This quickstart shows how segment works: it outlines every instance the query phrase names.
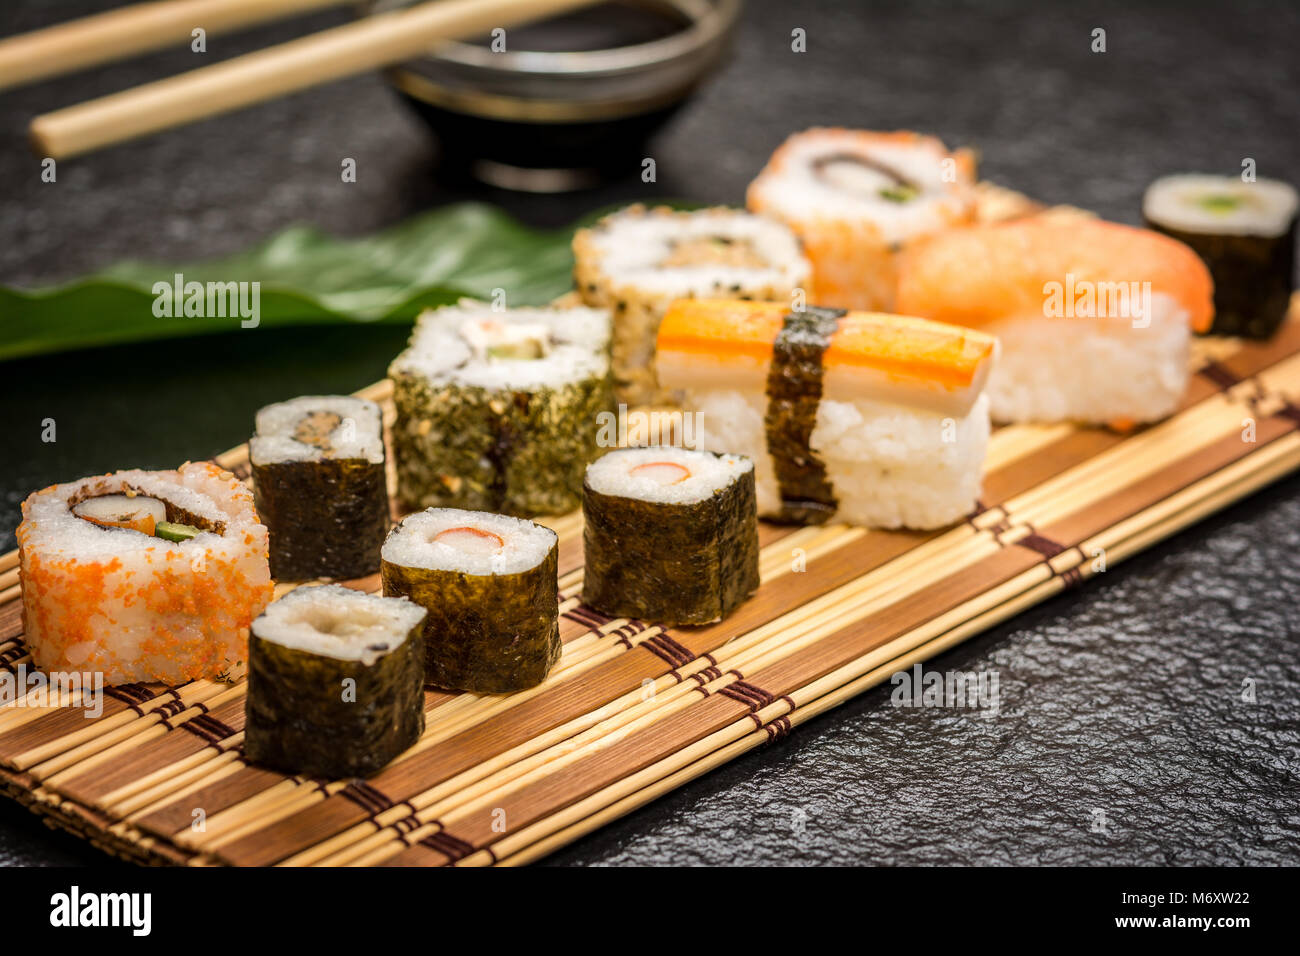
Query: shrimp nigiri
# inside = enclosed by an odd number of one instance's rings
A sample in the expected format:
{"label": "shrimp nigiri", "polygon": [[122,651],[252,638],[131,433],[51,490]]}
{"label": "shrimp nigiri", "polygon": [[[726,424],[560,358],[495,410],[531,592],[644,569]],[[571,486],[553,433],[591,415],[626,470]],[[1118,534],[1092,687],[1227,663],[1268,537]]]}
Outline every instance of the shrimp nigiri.
{"label": "shrimp nigiri", "polygon": [[933,237],[908,253],[900,271],[897,308],[909,314],[976,327],[999,338],[1003,350],[986,386],[994,421],[1070,421],[1111,424],[1153,422],[1173,413],[1187,385],[1190,332],[1207,330],[1213,315],[1211,276],[1200,258],[1186,245],[1151,231],[1090,219],[1071,220],[1027,219],[1010,223],[955,229]]}

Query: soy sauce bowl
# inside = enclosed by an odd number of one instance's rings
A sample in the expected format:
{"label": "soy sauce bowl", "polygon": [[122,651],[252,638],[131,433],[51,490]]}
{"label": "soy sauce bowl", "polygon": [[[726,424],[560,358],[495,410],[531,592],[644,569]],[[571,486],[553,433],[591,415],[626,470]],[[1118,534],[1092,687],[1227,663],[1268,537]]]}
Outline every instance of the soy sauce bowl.
{"label": "soy sauce bowl", "polygon": [[[386,70],[385,77],[399,94],[431,127],[440,145],[440,171],[445,175],[465,175],[503,188],[533,192],[560,192],[593,186],[609,179],[641,173],[647,141],[673,114],[721,60],[742,6],[742,0],[624,0],[596,5],[549,21],[508,29],[503,38],[487,36],[468,41],[445,41],[425,56]],[[407,5],[399,0],[373,0],[366,9],[374,14]]]}

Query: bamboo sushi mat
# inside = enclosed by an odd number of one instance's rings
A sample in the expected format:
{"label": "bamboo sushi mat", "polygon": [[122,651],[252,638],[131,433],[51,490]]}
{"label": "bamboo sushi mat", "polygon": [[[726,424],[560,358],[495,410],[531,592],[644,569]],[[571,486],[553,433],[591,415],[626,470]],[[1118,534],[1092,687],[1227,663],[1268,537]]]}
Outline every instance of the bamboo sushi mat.
{"label": "bamboo sushi mat", "polygon": [[[1199,339],[1191,385],[1176,416],[1129,435],[1065,425],[1007,427],[994,432],[981,504],[964,524],[934,533],[871,531],[850,527],[761,528],[761,588],[723,623],[686,630],[603,616],[581,604],[581,517],[576,514],[545,522],[560,534],[562,660],[542,687],[501,698],[426,692],[427,729],[417,745],[366,782],[290,777],[246,763],[241,753],[245,684],[130,685],[107,689],[101,717],[89,720],[80,709],[9,705],[0,709],[0,785],[32,810],[109,852],[140,862],[201,865],[466,865],[525,864],[753,748],[778,741],[804,722],[903,670],[1099,572],[1162,539],[1300,467],[1300,314],[1269,343]],[[0,558],[0,667],[32,665],[23,644],[15,553]],[[246,477],[246,450],[240,447],[214,460]],[[387,382],[361,393],[387,403]],[[349,583],[373,591],[379,583],[372,578]]]}

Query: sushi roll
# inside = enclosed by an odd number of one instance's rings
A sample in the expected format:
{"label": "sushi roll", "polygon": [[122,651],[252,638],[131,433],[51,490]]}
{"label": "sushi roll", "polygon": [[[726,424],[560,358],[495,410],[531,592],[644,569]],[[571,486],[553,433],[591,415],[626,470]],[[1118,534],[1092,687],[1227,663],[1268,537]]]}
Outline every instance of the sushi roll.
{"label": "sushi roll", "polygon": [[338,585],[300,587],[275,601],[253,622],[249,653],[249,676],[245,706],[245,755],[247,759],[287,773],[336,778],[364,776],[374,773],[416,742],[424,729],[422,627],[425,611],[408,600],[368,594]]}
{"label": "sushi roll", "polygon": [[309,396],[263,407],[258,413],[249,451],[257,512],[270,530],[270,571],[277,580],[302,580],[320,578],[352,579],[378,572],[379,551],[390,523],[381,412],[376,403],[350,396]]}
{"label": "sushi roll", "polygon": [[895,312],[894,301],[899,254],[919,238],[975,220],[977,209],[974,156],[968,150],[949,151],[939,139],[913,132],[875,132],[835,128],[815,128],[790,136],[747,189],[747,208],[786,222],[800,237],[813,267],[813,287],[807,300],[823,306],[872,311]]}
{"label": "sushi roll", "polygon": [[18,529],[25,641],[37,665],[45,671],[98,671],[109,685],[156,680],[174,685],[198,678],[236,679],[244,673],[249,625],[273,597],[267,558],[267,530],[256,518],[252,493],[231,474],[209,463],[189,463],[174,471],[125,471],[53,486],[33,494],[22,504],[23,520]]}
{"label": "sushi roll", "polygon": [[708,624],[726,617],[759,586],[756,492],[753,462],[741,456],[665,446],[614,450],[588,467],[584,487],[584,602],[609,616],[640,618],[671,626]]}
{"label": "sushi roll", "polygon": [[583,467],[600,453],[597,443],[600,413],[612,410],[613,401],[609,376],[609,316],[605,310],[578,308],[495,310],[487,304],[462,299],[461,303],[422,314],[408,346],[390,365],[397,415],[392,435],[400,498],[410,508],[455,507],[520,515],[553,514],[574,510],[580,504]]}
{"label": "sushi roll", "polygon": [[1163,177],[1147,188],[1142,209],[1147,225],[1190,246],[1206,263],[1213,278],[1215,315],[1211,333],[1266,338],[1277,330],[1289,309],[1293,283],[1297,222],[1297,191],[1285,182],[1263,179],[1247,183],[1236,177],[1188,174]]}
{"label": "sushi roll", "polygon": [[1075,422],[1109,424],[1121,428],[1164,418],[1174,411],[1187,385],[1190,329],[1205,331],[1212,317],[1212,281],[1204,264],[1188,246],[1154,232],[1097,220],[1078,219],[1071,221],[1029,219],[1018,222],[954,230],[935,237],[906,258],[900,277],[898,306],[909,314],[976,327],[1000,339],[1002,354],[988,384],[993,419],[1002,422]]}
{"label": "sushi roll", "polygon": [[816,308],[794,313],[781,304],[682,299],[669,310],[659,331],[660,375],[666,385],[684,388],[686,410],[694,413],[697,447],[745,455],[755,461],[758,514],[784,523],[815,524],[833,519],[871,527],[932,529],[963,518],[975,505],[989,432],[988,403],[982,391],[996,352],[996,340],[980,332],[907,317]]}
{"label": "sushi roll", "polygon": [[484,694],[508,693],[541,684],[562,653],[558,627],[558,538],[553,531],[529,521],[502,515],[456,509],[431,509],[408,516],[392,529],[382,549],[382,583],[384,595],[407,597],[428,611],[424,627],[425,673],[428,681],[440,687]]}
{"label": "sushi roll", "polygon": [[779,222],[738,210],[719,207],[688,212],[635,205],[603,218],[591,228],[579,230],[573,239],[576,287],[587,304],[613,310],[612,360],[617,398],[630,406],[671,398],[659,390],[654,371],[655,337],[660,320],[671,301],[680,298],[724,296],[743,299],[791,301],[796,289],[806,289],[811,279],[811,267],[792,232]]}

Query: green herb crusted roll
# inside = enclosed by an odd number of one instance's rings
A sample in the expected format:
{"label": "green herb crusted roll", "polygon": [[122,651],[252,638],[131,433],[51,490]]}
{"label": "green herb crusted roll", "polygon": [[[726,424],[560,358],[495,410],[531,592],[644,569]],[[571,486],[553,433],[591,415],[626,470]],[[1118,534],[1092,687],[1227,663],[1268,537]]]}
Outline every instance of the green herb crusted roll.
{"label": "green herb crusted roll", "polygon": [[1166,176],[1152,183],[1144,196],[1143,213],[1148,225],[1191,247],[1207,265],[1213,278],[1215,315],[1210,333],[1265,338],[1277,331],[1289,308],[1296,243],[1298,199],[1296,190],[1287,183],[1267,179],[1245,182],[1237,177],[1191,174]]}
{"label": "green herb crusted roll", "polygon": [[422,314],[408,346],[390,365],[397,415],[393,438],[400,498],[409,508],[456,507],[521,515],[566,513],[579,505],[583,465],[597,456],[598,415],[613,408],[609,373],[609,316],[607,311],[587,308],[494,310],[486,304],[463,299],[459,304]]}
{"label": "green herb crusted roll", "polygon": [[256,432],[249,444],[257,513],[270,530],[270,568],[274,579],[296,581],[318,578],[353,579],[375,573],[389,520],[381,410],[374,402],[348,396],[309,396],[263,407],[256,416]]}
{"label": "green herb crusted roll", "polygon": [[339,778],[371,775],[417,741],[424,728],[422,651],[424,610],[408,600],[367,594],[337,585],[298,588],[271,604],[251,627],[244,752],[250,760],[289,773]]}
{"label": "green herb crusted roll", "polygon": [[707,624],[725,618],[757,588],[759,581],[755,477],[753,463],[745,457],[669,447],[647,447],[612,451],[588,467],[584,487],[584,603],[615,617],[633,617],[671,626]]}
{"label": "green herb crusted roll", "polygon": [[456,509],[431,509],[405,517],[390,533],[382,549],[383,594],[405,596],[429,611],[424,626],[426,680],[441,687],[487,694],[518,691],[541,683],[562,654],[558,628],[557,536],[553,531],[529,521],[502,515]]}

